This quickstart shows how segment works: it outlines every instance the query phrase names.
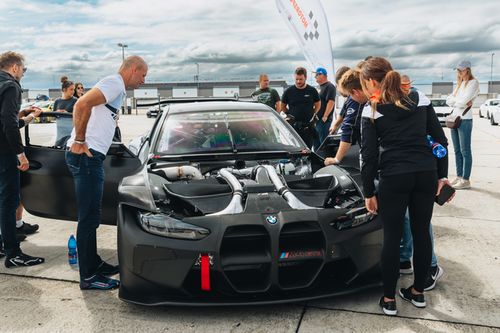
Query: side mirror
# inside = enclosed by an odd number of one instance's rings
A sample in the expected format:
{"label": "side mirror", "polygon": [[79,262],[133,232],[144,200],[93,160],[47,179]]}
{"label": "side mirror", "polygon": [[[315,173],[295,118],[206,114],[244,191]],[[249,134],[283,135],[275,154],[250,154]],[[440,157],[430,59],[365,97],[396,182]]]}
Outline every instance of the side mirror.
{"label": "side mirror", "polygon": [[135,156],[132,151],[127,148],[123,143],[113,143],[109,149],[106,156],[128,157],[135,157]]}
{"label": "side mirror", "polygon": [[143,144],[149,140],[149,133],[134,139],[130,141],[129,146],[130,147],[128,147],[131,152],[137,156],[142,148]]}

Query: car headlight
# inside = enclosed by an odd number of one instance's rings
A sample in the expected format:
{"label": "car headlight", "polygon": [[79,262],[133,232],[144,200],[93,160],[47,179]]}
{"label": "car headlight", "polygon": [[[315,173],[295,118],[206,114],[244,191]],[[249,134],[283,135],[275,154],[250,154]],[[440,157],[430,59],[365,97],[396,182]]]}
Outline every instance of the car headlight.
{"label": "car headlight", "polygon": [[374,215],[367,211],[365,207],[356,208],[349,211],[344,215],[337,218],[335,222],[330,224],[335,227],[339,230],[343,230],[360,226],[371,221],[374,217]]}
{"label": "car headlight", "polygon": [[163,213],[149,213],[139,213],[140,224],[145,231],[161,236],[180,239],[198,240],[204,238],[210,234],[210,230],[187,223]]}

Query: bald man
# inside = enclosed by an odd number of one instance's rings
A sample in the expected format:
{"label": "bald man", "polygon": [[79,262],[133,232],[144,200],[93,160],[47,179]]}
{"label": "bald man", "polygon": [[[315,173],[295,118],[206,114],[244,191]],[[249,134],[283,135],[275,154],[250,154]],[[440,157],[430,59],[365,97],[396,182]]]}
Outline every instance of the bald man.
{"label": "bald man", "polygon": [[119,268],[103,261],[97,253],[96,230],[100,224],[104,177],[103,161],[112,142],[119,113],[127,88],[134,89],[143,84],[149,68],[142,58],[137,56],[132,56],[125,59],[117,74],[108,76],[101,80],[88,92],[77,100],[73,113],[73,123],[74,127],[70,138],[67,143],[69,149],[66,153],[66,163],[74,178],[78,208],[78,216],[77,237],[80,280],[80,288],[105,290],[117,288],[119,284],[118,280],[108,277],[119,273]]}

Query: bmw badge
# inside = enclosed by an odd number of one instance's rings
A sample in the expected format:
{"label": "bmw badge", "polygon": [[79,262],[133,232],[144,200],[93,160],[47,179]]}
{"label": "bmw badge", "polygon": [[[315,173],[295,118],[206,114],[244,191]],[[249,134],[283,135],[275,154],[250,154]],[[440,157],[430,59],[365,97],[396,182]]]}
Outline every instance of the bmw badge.
{"label": "bmw badge", "polygon": [[267,223],[268,223],[272,225],[276,224],[278,221],[278,220],[277,216],[273,215],[270,215],[266,216],[266,218]]}

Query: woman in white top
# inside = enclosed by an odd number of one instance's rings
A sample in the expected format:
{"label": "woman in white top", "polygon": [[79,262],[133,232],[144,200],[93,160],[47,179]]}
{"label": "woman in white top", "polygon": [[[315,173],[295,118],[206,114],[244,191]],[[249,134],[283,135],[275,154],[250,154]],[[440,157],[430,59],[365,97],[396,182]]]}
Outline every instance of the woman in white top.
{"label": "woman in white top", "polygon": [[479,93],[479,83],[472,74],[470,61],[463,60],[456,66],[457,74],[457,85],[455,90],[452,95],[448,96],[447,100],[447,104],[453,108],[453,115],[457,115],[461,116],[462,120],[460,127],[456,129],[451,129],[451,134],[455,153],[456,169],[457,178],[450,182],[455,189],[467,189],[471,187],[470,180],[470,176],[472,167],[471,136],[473,122],[472,119],[472,110],[468,110],[464,115],[462,115],[467,108],[471,108],[473,102]]}

